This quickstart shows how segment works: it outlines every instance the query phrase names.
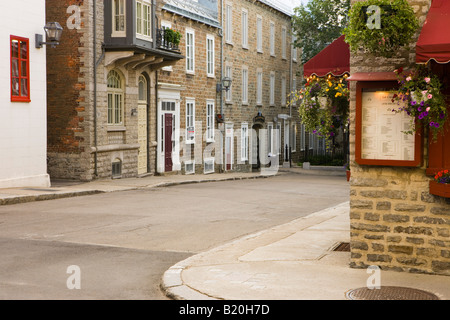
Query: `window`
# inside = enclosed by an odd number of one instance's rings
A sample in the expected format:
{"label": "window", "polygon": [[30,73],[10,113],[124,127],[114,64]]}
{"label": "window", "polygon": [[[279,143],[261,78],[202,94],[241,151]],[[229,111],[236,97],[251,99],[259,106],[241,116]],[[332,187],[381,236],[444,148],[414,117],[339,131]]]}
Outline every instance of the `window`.
{"label": "window", "polygon": [[291,141],[290,145],[292,149],[291,150],[292,152],[296,152],[297,142],[297,124],[295,123],[292,124],[291,137]]}
{"label": "window", "polygon": [[248,104],[248,67],[244,66],[242,68],[242,104]]}
{"label": "window", "polygon": [[226,42],[231,44],[232,42],[232,7],[230,4],[226,4],[226,15],[225,20],[226,18],[225,25],[225,40]]}
{"label": "window", "polygon": [[270,54],[271,56],[275,56],[275,26],[274,22],[270,22]]}
{"label": "window", "polygon": [[186,105],[186,143],[189,144],[194,144],[195,142],[195,101],[193,100],[187,100]]}
{"label": "window", "polygon": [[246,49],[248,48],[248,12],[246,9],[242,9],[242,47]]}
{"label": "window", "polygon": [[207,142],[214,142],[214,129],[215,125],[214,114],[215,113],[214,102],[212,101],[208,102],[207,103],[207,121],[206,136]]}
{"label": "window", "polygon": [[309,148],[310,150],[315,148],[315,143],[314,145],[315,139],[315,134],[311,133],[309,133]]}
{"label": "window", "polygon": [[[168,28],[172,28],[172,26],[170,22],[168,21],[162,20],[161,23],[161,27],[164,29]],[[172,72],[173,71],[173,67],[171,66],[166,66],[161,69],[164,71]],[[165,41],[164,39],[163,41]]]}
{"label": "window", "polygon": [[214,50],[215,52],[214,43],[214,37],[211,35],[207,35],[207,76],[210,77],[214,77],[215,75],[215,55]]}
{"label": "window", "polygon": [[119,159],[115,159],[113,163],[112,161],[112,177],[115,178],[121,178],[122,174],[122,161]]}
{"label": "window", "polygon": [[305,149],[306,142],[305,139],[305,125],[303,124],[301,124],[301,128],[300,145],[301,151],[304,151]]}
{"label": "window", "polygon": [[193,30],[191,29],[187,29],[186,32],[186,72],[189,73],[194,73],[195,71],[195,35]]}
{"label": "window", "polygon": [[261,69],[258,69],[257,72],[257,105],[262,105],[262,94],[263,96],[262,88],[263,78],[263,74]]}
{"label": "window", "polygon": [[107,86],[108,110],[107,115],[108,121],[108,125],[123,125],[123,116],[124,112],[123,107],[123,88],[122,79],[118,72],[114,70],[109,72],[107,79]]}
{"label": "window", "polygon": [[262,18],[261,16],[257,16],[257,52],[263,53],[263,48],[262,41],[263,43],[262,31],[263,23]]}
{"label": "window", "polygon": [[186,162],[185,163],[185,172],[187,175],[190,174],[195,174],[195,161],[188,161]]}
{"label": "window", "polygon": [[273,144],[274,140],[274,136],[273,123],[268,123],[267,127],[268,135],[267,146],[267,150],[270,155],[273,155],[274,151]]}
{"label": "window", "polygon": [[121,37],[125,36],[126,30],[125,28],[126,24],[126,17],[125,12],[126,14],[126,9],[125,0],[114,0],[113,3],[113,25],[112,36],[114,37],[121,36]]}
{"label": "window", "polygon": [[214,167],[215,163],[215,159],[213,158],[209,158],[204,160],[204,172],[205,174],[214,173],[215,171]]}
{"label": "window", "polygon": [[282,44],[281,42],[282,58],[285,59],[286,59],[286,42],[287,40],[286,27],[282,27],[282,40],[281,38]]}
{"label": "window", "polygon": [[297,38],[295,34],[293,34],[292,37],[292,58],[294,62],[297,62],[297,57],[298,53],[297,48],[295,45],[296,40]]}
{"label": "window", "polygon": [[151,2],[146,0],[136,0],[136,32],[138,37],[143,38],[150,39],[151,41],[152,33]]}
{"label": "window", "polygon": [[248,129],[248,125],[247,123],[243,123],[241,126],[241,161],[246,161],[248,160],[249,140]]}
{"label": "window", "polygon": [[271,72],[270,75],[270,98],[269,100],[270,106],[274,106],[275,104],[275,72]]}
{"label": "window", "polygon": [[[232,66],[230,65],[226,65],[225,70],[225,76],[231,79],[233,79],[232,74]],[[227,92],[226,90],[225,97],[225,101],[231,103],[232,101],[232,85]]]}
{"label": "window", "polygon": [[11,101],[16,102],[30,102],[30,71],[29,62],[30,62],[29,55],[29,39],[14,36],[10,36],[11,63]]}
{"label": "window", "polygon": [[282,142],[281,135],[282,137],[281,127],[281,123],[279,122],[277,123],[276,138],[277,136],[276,141],[277,145],[273,148],[276,149],[278,149],[278,154],[281,154],[282,150]]}
{"label": "window", "polygon": [[287,77],[283,76],[281,82],[281,104],[282,106],[286,106],[286,94],[287,96],[286,89],[286,78]]}

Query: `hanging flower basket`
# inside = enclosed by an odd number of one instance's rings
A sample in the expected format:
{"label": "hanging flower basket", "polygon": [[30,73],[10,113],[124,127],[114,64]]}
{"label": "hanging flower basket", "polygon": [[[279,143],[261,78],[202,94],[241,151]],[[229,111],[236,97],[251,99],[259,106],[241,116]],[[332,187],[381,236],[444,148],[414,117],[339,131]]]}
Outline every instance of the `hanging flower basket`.
{"label": "hanging flower basket", "polygon": [[438,77],[430,72],[424,65],[418,65],[414,70],[408,71],[404,71],[402,67],[396,70],[398,77],[399,88],[393,92],[393,97],[392,101],[397,103],[399,107],[392,112],[406,112],[411,118],[411,122],[410,129],[403,132],[411,135],[422,128],[429,128],[432,133],[434,140],[444,128],[448,115],[444,96],[441,91],[442,85]]}
{"label": "hanging flower basket", "polygon": [[418,28],[419,23],[412,8],[406,0],[367,0],[354,3],[349,13],[349,23],[347,27],[344,31],[345,36],[345,40],[349,45],[352,52],[356,52],[362,48],[367,52],[377,56],[392,57],[400,48],[409,44]]}
{"label": "hanging flower basket", "polygon": [[349,91],[346,79],[349,76],[345,75],[346,76],[338,78],[330,76],[326,78],[321,78],[314,76],[308,78],[304,88],[298,92],[294,92],[291,96],[290,104],[294,104],[299,100],[301,101],[299,113],[306,130],[311,133],[316,134],[327,139],[327,143],[332,138],[337,135],[339,128],[348,124],[349,108]]}

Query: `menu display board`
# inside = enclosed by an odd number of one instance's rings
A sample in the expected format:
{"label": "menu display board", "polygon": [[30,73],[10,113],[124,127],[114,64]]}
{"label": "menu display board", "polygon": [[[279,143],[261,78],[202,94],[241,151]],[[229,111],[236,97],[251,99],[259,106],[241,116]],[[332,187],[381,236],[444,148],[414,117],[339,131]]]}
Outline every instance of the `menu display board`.
{"label": "menu display board", "polygon": [[404,132],[408,130],[411,124],[411,118],[403,112],[399,113],[391,111],[398,108],[398,105],[392,102],[392,94],[389,90],[390,85],[369,83],[358,86],[357,101],[356,159],[359,164],[386,165],[399,166],[416,166],[420,164],[420,156],[421,152],[420,143],[420,136],[416,135],[405,134]]}

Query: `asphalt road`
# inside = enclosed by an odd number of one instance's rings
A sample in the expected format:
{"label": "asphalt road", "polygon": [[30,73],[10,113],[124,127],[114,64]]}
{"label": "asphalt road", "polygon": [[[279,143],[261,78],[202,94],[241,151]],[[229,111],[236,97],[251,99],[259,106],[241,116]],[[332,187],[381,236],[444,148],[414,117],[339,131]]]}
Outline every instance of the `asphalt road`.
{"label": "asphalt road", "polygon": [[266,179],[206,183],[145,190],[112,193],[0,207],[0,299],[39,299],[154,300],[166,300],[159,288],[162,275],[170,266],[196,253],[207,250],[242,236],[282,224],[349,200],[349,187],[345,177],[285,174]]}

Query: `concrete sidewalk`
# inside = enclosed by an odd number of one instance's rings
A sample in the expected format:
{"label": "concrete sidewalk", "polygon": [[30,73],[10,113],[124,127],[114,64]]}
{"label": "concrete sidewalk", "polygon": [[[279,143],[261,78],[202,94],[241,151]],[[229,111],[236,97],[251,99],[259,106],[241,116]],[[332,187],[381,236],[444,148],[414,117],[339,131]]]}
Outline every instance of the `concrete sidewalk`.
{"label": "concrete sidewalk", "polygon": [[[364,269],[353,269],[349,267],[350,253],[333,251],[341,242],[349,242],[349,203],[345,203],[277,227],[245,237],[207,252],[196,255],[171,267],[164,275],[161,286],[170,298],[182,300],[207,300],[214,299],[237,300],[343,300],[348,299],[346,293],[353,289],[366,288],[370,274]],[[381,271],[381,286],[405,287],[422,290],[432,293],[445,300],[450,299],[450,277],[389,271]]]}
{"label": "concrete sidewalk", "polygon": [[108,179],[97,180],[85,183],[81,182],[60,180],[52,181],[52,187],[48,188],[40,188],[30,187],[16,188],[0,189],[0,205],[8,205],[36,201],[40,201],[71,197],[90,195],[101,193],[132,190],[170,186],[184,184],[212,182],[250,179],[265,178],[276,175],[276,173],[264,175],[260,173],[234,173],[222,173],[203,175],[183,175],[155,176],[147,176],[142,178]]}

